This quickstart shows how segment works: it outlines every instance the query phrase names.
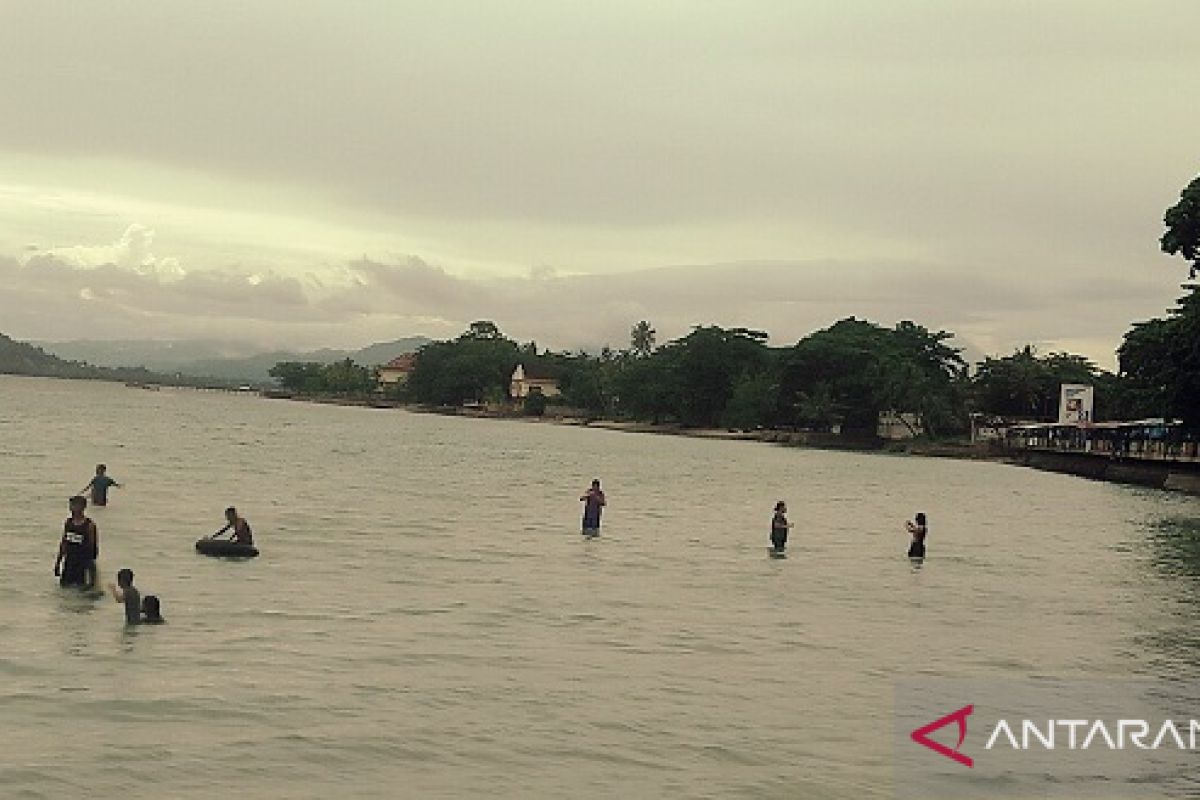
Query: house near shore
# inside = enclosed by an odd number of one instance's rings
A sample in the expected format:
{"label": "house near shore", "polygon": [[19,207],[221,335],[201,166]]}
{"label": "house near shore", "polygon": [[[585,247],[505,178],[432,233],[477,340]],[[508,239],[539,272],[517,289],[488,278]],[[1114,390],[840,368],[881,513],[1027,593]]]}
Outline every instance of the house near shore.
{"label": "house near shore", "polygon": [[384,391],[404,384],[415,368],[416,358],[415,354],[406,354],[395,358],[378,368],[378,390]]}
{"label": "house near shore", "polygon": [[534,364],[526,365],[519,363],[514,370],[510,382],[509,395],[512,400],[522,400],[534,393],[539,393],[548,398],[557,397],[561,395],[558,379],[547,370],[540,365]]}

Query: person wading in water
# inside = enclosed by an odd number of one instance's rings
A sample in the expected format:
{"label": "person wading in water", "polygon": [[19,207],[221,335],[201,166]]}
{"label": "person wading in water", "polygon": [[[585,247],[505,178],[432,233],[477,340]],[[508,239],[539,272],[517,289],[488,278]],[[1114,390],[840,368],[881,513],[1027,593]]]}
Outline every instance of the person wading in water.
{"label": "person wading in water", "polygon": [[606,503],[606,498],[601,486],[599,479],[595,479],[588,490],[579,498],[585,504],[582,522],[582,533],[586,535],[599,535],[602,510]]}
{"label": "person wading in water", "polygon": [[87,589],[94,588],[96,581],[96,559],[98,555],[98,529],[94,522],[84,514],[87,504],[87,499],[79,494],[69,499],[70,516],[64,523],[64,528],[55,563],[54,574],[59,577],[61,586],[77,586]]}
{"label": "person wading in water", "polygon": [[906,528],[912,538],[908,554],[909,558],[925,558],[925,541],[927,533],[926,515],[922,512],[917,512],[914,519],[915,520],[906,522]]}

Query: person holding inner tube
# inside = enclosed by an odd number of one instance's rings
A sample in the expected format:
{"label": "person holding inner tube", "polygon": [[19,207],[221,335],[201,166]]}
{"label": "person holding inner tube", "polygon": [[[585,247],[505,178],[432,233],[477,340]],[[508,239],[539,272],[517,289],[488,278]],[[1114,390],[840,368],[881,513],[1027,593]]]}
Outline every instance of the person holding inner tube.
{"label": "person holding inner tube", "polygon": [[215,533],[211,538],[216,538],[227,532],[232,532],[232,541],[239,544],[249,546],[253,546],[253,536],[250,526],[246,520],[238,515],[236,508],[231,506],[225,512],[227,523],[223,528]]}

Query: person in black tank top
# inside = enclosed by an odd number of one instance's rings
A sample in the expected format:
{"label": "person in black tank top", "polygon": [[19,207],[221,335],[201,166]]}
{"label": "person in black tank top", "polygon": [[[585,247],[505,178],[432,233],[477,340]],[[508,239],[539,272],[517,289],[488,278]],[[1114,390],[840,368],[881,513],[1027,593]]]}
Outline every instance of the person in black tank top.
{"label": "person in black tank top", "polygon": [[54,570],[55,575],[59,577],[61,586],[78,586],[88,589],[95,585],[94,566],[98,548],[97,532],[94,522],[83,513],[86,507],[86,499],[80,496],[70,498],[69,505],[72,515],[65,521],[63,534],[59,547]]}

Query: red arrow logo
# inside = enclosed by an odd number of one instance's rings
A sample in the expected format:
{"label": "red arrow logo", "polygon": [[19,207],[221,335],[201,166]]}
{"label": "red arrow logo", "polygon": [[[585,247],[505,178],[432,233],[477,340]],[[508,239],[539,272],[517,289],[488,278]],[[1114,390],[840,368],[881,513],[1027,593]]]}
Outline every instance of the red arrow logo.
{"label": "red arrow logo", "polygon": [[[974,707],[972,703],[925,726],[912,731],[910,735],[913,741],[953,760],[968,767],[973,767],[973,759],[959,752],[967,732],[966,718],[973,713]],[[957,722],[959,730],[958,744],[952,749],[929,738],[929,734],[948,725],[953,722]]]}

